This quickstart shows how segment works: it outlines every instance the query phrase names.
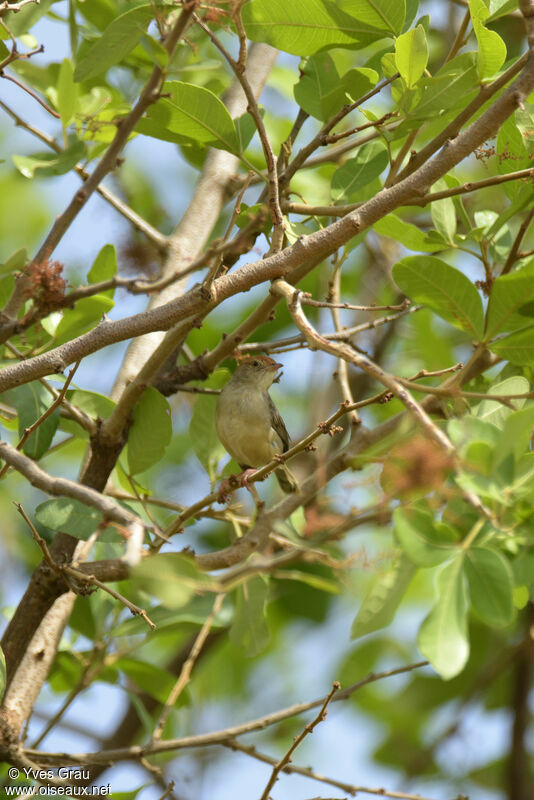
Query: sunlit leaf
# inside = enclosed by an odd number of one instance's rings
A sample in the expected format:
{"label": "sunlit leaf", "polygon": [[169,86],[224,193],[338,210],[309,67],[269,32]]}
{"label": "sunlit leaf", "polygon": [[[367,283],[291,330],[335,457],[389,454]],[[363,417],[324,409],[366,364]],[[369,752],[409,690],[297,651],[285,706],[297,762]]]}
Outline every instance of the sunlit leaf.
{"label": "sunlit leaf", "polygon": [[459,555],[456,559],[442,568],[437,579],[437,600],[432,610],[421,625],[418,636],[418,646],[420,651],[430,662],[445,681],[452,678],[464,669],[469,653],[469,643],[467,635],[467,596],[463,566],[463,555]]}

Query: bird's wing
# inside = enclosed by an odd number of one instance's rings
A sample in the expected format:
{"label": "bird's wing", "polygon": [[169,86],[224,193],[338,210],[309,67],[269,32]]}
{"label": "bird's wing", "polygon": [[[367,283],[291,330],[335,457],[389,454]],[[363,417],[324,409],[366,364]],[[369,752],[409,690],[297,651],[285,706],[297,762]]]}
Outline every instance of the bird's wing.
{"label": "bird's wing", "polygon": [[289,448],[291,444],[290,436],[289,435],[284,422],[269,394],[268,397],[269,408],[271,416],[271,421],[272,427],[282,442],[283,452],[286,452]]}

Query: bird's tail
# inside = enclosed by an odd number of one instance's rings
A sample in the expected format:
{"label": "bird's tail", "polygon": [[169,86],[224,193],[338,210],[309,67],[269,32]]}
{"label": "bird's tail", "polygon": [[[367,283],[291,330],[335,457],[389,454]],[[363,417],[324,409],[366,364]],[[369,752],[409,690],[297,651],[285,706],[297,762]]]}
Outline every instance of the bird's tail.
{"label": "bird's tail", "polygon": [[286,465],[284,465],[274,471],[280,486],[285,493],[293,493],[299,490],[297,481],[295,477]]}

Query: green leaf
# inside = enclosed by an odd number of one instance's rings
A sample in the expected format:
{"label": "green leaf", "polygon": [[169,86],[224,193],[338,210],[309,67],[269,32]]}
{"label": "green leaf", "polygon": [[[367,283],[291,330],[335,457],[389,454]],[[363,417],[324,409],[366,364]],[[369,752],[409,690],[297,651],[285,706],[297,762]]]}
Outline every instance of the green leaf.
{"label": "green leaf", "polygon": [[323,108],[323,100],[328,94],[336,89],[339,83],[339,76],[334,61],[329,53],[325,51],[313,55],[302,60],[299,66],[300,79],[294,87],[294,97],[300,107],[312,116],[320,120],[326,119]]}
{"label": "green leaf", "polygon": [[321,101],[322,119],[326,120],[335,115],[342,107],[348,103],[353,103],[368,93],[376,84],[378,80],[378,73],[374,70],[366,68],[355,68],[350,70],[342,77],[334,88],[322,97]]}
{"label": "green leaf", "polygon": [[0,265],[0,276],[9,275],[20,270],[25,265],[28,260],[28,253],[26,248],[20,248],[11,255],[4,263]]}
{"label": "green leaf", "polygon": [[[512,115],[501,126],[498,133],[497,140],[498,170],[502,174],[526,168],[530,166],[530,161],[523,137]],[[514,197],[517,190],[517,185],[514,181],[512,184],[505,184],[504,186],[511,186]]]}
{"label": "green leaf", "polygon": [[391,623],[399,605],[417,569],[411,561],[402,554],[394,564],[392,568],[378,576],[369,589],[352,624],[351,631],[351,638],[357,638],[385,627]]}
{"label": "green leaf", "polygon": [[421,118],[431,118],[442,112],[467,103],[471,92],[476,91],[476,75],[475,54],[467,53],[456,57],[446,64],[431,78],[421,78],[418,87],[421,93],[417,104],[410,112],[410,117]]}
{"label": "green leaf", "polygon": [[191,559],[177,553],[166,553],[145,558],[136,566],[132,570],[132,578],[141,589],[158,598],[167,607],[173,609],[182,607],[190,600],[197,590],[205,588],[209,581],[197,568]]}
{"label": "green leaf", "polygon": [[[114,662],[114,667],[124,674],[145,693],[162,703],[166,702],[176,682],[176,677],[166,670],[154,664],[129,657],[123,657]],[[177,706],[184,705],[186,695],[178,701]]]}
{"label": "green leaf", "polygon": [[35,516],[39,523],[52,530],[65,532],[79,539],[87,539],[96,529],[103,519],[101,512],[77,500],[69,498],[58,498],[43,502],[35,509]]}
{"label": "green leaf", "polygon": [[146,135],[180,144],[193,140],[198,143],[209,145],[235,153],[239,153],[239,141],[233,120],[221,100],[211,90],[192,84],[175,81],[164,84],[163,96],[157,103],[150,107],[145,117],[138,124],[135,130]]}
{"label": "green leaf", "polygon": [[[256,126],[253,117],[247,112],[233,120],[235,126],[239,144],[239,152],[242,153],[245,151],[256,132]],[[260,113],[263,117],[262,109],[260,109]]]}
{"label": "green leaf", "polygon": [[494,451],[494,468],[496,468],[511,456],[516,463],[522,455],[528,451],[534,425],[534,405],[529,405],[520,410],[511,412],[505,419],[500,436]]}
{"label": "green leaf", "polygon": [[488,305],[485,341],[488,341],[500,332],[523,328],[531,322],[534,315],[534,260],[530,260],[522,269],[510,274],[498,277],[493,284]]}
{"label": "green leaf", "polygon": [[422,624],[418,634],[418,646],[420,651],[430,662],[443,679],[448,680],[459,674],[466,664],[469,653],[469,644],[467,634],[467,596],[463,566],[463,554],[440,570],[437,579],[437,602]]}
{"label": "green leaf", "polygon": [[[150,608],[150,617],[159,631],[172,628],[181,632],[185,627],[190,625],[199,627],[203,625],[213,606],[213,596],[207,594],[203,596],[195,596],[185,605],[178,609],[173,608],[169,609],[164,606]],[[112,631],[113,636],[129,636],[146,633],[146,622],[140,617],[136,616],[122,621]],[[218,629],[229,626],[232,616],[232,611],[229,604],[225,604],[212,623],[212,629]]]}
{"label": "green leaf", "polygon": [[443,249],[443,244],[429,241],[427,237],[420,228],[403,220],[395,214],[391,213],[384,217],[373,225],[373,229],[380,234],[388,237],[396,241],[405,247],[411,250],[431,253]]}
{"label": "green leaf", "polygon": [[469,0],[469,9],[474,30],[478,43],[478,61],[477,66],[479,78],[483,80],[492,76],[498,71],[506,59],[507,52],[505,43],[495,31],[487,29],[484,24],[490,13],[483,0]]}
{"label": "green leaf", "polygon": [[490,0],[489,7],[491,16],[485,22],[491,22],[501,17],[518,8],[518,0]]}
{"label": "green leaf", "polygon": [[489,345],[490,350],[497,354],[502,358],[516,364],[530,366],[534,365],[534,325],[523,330],[509,335]]}
{"label": "green leaf", "polygon": [[389,163],[388,152],[384,144],[378,140],[364,145],[360,148],[356,157],[347,160],[334,174],[332,180],[332,196],[336,202],[345,201],[349,202],[357,197],[361,189],[379,176]]}
{"label": "green leaf", "polygon": [[333,580],[327,578],[323,576],[298,570],[287,570],[278,570],[272,574],[277,579],[283,579],[295,581],[299,581],[317,590],[337,594],[341,593],[341,588],[340,584]]}
{"label": "green leaf", "polygon": [[95,419],[99,418],[107,418],[114,410],[116,403],[107,396],[99,393],[86,390],[75,389],[67,391],[67,397],[70,402],[87,413]]}
{"label": "green leaf", "polygon": [[[189,427],[189,432],[193,449],[198,459],[208,474],[212,483],[215,478],[215,470],[218,463],[226,452],[217,435],[215,424],[215,411],[218,397],[211,395],[200,394],[195,400],[194,408]],[[227,381],[229,377],[229,370],[221,369],[215,371],[206,385],[210,388],[221,388]]]}
{"label": "green leaf", "polygon": [[440,522],[428,511],[412,506],[396,508],[393,515],[395,526],[395,535],[404,552],[413,563],[419,566],[426,567],[435,566],[450,558],[456,552],[454,534],[447,526]]}
{"label": "green leaf", "polygon": [[[31,426],[53,403],[53,397],[40,383],[32,382],[15,388],[10,394],[13,403],[18,413],[18,433],[20,439],[26,428]],[[28,456],[36,460],[42,457],[47,451],[53,439],[59,423],[60,408],[56,408],[37,428],[26,441],[23,447],[23,452]]]}
{"label": "green leaf", "polygon": [[398,36],[402,31],[406,15],[406,4],[405,0],[340,0],[339,5],[341,9],[372,28],[383,31],[395,36]]}
{"label": "green leaf", "polygon": [[93,78],[122,61],[134,48],[141,38],[154,14],[154,8],[150,3],[130,9],[117,17],[106,27],[102,34],[85,54],[77,65],[74,74],[74,80],[78,82]]}
{"label": "green leaf", "polygon": [[426,255],[424,256],[410,256],[397,263],[393,268],[393,278],[400,289],[414,301],[425,305],[451,324],[466,331],[479,340],[482,336],[483,326],[483,311],[481,299],[475,287],[465,275],[436,257]]}
{"label": "green leaf", "polygon": [[77,94],[78,88],[74,82],[72,62],[66,57],[61,65],[56,86],[57,92],[57,102],[63,128],[67,127],[73,119],[76,106]]}
{"label": "green leaf", "polygon": [[172,425],[170,407],[164,396],[154,387],[149,386],[143,393],[134,410],[133,417],[133,424],[128,435],[128,465],[131,474],[143,472],[155,464],[162,458],[166,448],[172,437]]}
{"label": "green leaf", "polygon": [[464,565],[465,573],[467,578],[471,603],[473,609],[485,624],[496,628],[503,627],[509,624],[513,618],[513,575],[511,567],[507,559],[500,553],[487,547],[473,547],[466,550]]}
{"label": "green leaf", "polygon": [[[453,243],[457,225],[455,205],[452,198],[444,198],[431,203],[431,215],[434,226],[446,242]],[[434,191],[441,191],[448,188],[444,181],[442,180],[435,183],[432,187]]]}
{"label": "green leaf", "polygon": [[321,52],[302,60],[299,67],[300,79],[293,88],[295,99],[301,108],[313,117],[322,120],[326,119],[323,109],[323,101],[326,95],[337,87],[339,83],[339,77],[334,60],[328,52]]}
{"label": "green leaf", "polygon": [[[117,260],[115,248],[112,244],[106,244],[99,252],[88,273],[87,277],[88,281],[92,284],[111,279],[117,274]],[[114,289],[100,293],[104,296],[113,298],[114,293]]]}
{"label": "green leaf", "polygon": [[264,650],[270,639],[270,635],[266,617],[266,607],[269,585],[266,576],[254,576],[243,585],[236,588],[236,603],[233,623],[229,632],[229,636],[232,643],[244,651],[245,656],[254,657]]}
{"label": "green leaf", "polygon": [[[402,28],[396,30],[401,14],[404,21],[404,4],[403,0],[358,0],[343,0],[341,9],[333,0],[294,0],[290,3],[279,0],[250,0],[243,8],[242,17],[247,35],[251,40],[266,42],[277,48],[296,55],[310,55],[326,47],[366,45],[384,36],[399,33]],[[388,5],[391,13],[390,20],[385,19],[380,7]],[[373,12],[373,6],[381,11]]]}
{"label": "green leaf", "polygon": [[1,701],[5,691],[6,683],[6,665],[4,653],[0,645],[0,701]]}
{"label": "green leaf", "polygon": [[408,31],[397,38],[395,45],[395,61],[397,68],[410,90],[423,75],[428,62],[428,48],[424,28],[420,24],[415,28]]}
{"label": "green leaf", "polygon": [[83,298],[77,302],[75,308],[65,310],[55,332],[54,346],[57,346],[86,332],[95,326],[101,319],[114,305],[113,301],[104,294],[99,294],[91,297]]}
{"label": "green leaf", "polygon": [[42,177],[46,177],[62,175],[68,172],[85,156],[86,150],[86,145],[81,140],[77,140],[60,154],[52,152],[46,152],[28,156],[15,155],[12,157],[15,166],[23,176],[30,179],[34,178],[36,172]]}
{"label": "green leaf", "polygon": [[[513,409],[504,405],[497,400],[486,399],[481,402],[477,411],[477,417],[491,423],[498,428],[502,428],[504,421],[513,411]],[[522,376],[513,376],[502,381],[496,382],[488,387],[487,394],[492,395],[508,395],[526,393],[530,391],[530,385],[527,379]],[[526,402],[526,398],[517,398],[512,400],[513,404],[516,409],[522,408]]]}

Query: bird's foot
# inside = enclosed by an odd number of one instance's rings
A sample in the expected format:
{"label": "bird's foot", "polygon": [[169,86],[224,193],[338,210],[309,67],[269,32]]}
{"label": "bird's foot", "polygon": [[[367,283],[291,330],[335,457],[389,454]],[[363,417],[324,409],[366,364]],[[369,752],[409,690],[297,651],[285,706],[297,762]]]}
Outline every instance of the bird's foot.
{"label": "bird's foot", "polygon": [[219,489],[217,498],[217,502],[222,504],[226,503],[229,497],[229,494],[233,492],[242,485],[240,481],[240,475],[233,474],[221,482]]}
{"label": "bird's foot", "polygon": [[249,483],[249,479],[255,474],[257,470],[253,468],[247,468],[241,473],[231,475],[222,482],[219,488],[217,499],[219,503],[223,504],[227,502],[229,494],[239,488],[244,487],[249,491],[253,498],[255,503],[259,507],[264,505],[260,498],[254,485]]}
{"label": "bird's foot", "polygon": [[246,488],[249,492],[253,493],[255,492],[249,483],[249,478],[255,474],[257,470],[253,468],[246,468],[238,477],[240,481],[241,486]]}

